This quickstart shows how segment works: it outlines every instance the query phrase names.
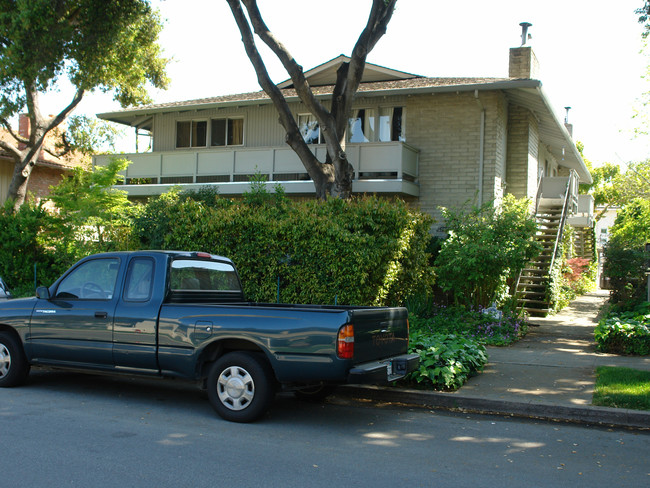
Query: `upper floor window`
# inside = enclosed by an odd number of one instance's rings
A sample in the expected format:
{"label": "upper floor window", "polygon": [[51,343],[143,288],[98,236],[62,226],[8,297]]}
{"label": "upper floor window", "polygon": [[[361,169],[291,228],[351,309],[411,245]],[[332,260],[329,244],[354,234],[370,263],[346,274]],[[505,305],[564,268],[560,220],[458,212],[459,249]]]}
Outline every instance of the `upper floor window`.
{"label": "upper floor window", "polygon": [[206,147],[208,144],[208,132],[210,135],[210,146],[220,146],[243,145],[244,120],[241,118],[223,118],[209,120],[210,128],[208,131],[208,121],[178,121],[176,124],[176,148],[183,148]]}
{"label": "upper floor window", "polygon": [[205,147],[207,144],[207,121],[177,121],[177,135],[176,146],[177,148],[200,147]]}
{"label": "upper floor window", "polygon": [[380,107],[378,108],[365,108],[357,109],[353,112],[353,116],[349,119],[348,130],[348,141],[354,143],[382,141],[380,142],[401,141],[405,141],[403,126],[403,107]]}
{"label": "upper floor window", "polygon": [[215,146],[243,145],[244,121],[242,118],[224,118],[222,119],[211,119],[211,145]]}
{"label": "upper floor window", "polygon": [[299,114],[298,119],[299,130],[306,144],[317,144],[321,142],[320,135],[320,129],[319,124],[315,117],[311,114]]}

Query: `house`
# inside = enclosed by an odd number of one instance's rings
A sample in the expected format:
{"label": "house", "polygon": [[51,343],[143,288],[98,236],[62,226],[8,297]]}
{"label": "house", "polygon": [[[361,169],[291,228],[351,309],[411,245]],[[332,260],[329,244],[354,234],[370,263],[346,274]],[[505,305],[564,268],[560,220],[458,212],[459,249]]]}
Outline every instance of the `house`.
{"label": "house", "polygon": [[[538,64],[531,47],[524,45],[510,50],[509,77],[499,78],[428,78],[367,63],[350,119],[346,151],[354,169],[353,193],[398,196],[441,220],[439,208],[500,200],[506,192],[533,200],[540,215],[540,228],[554,235],[550,252],[555,253],[565,224],[571,216],[584,220],[578,224],[590,227],[593,213],[587,201],[579,211],[577,189],[580,182],[591,182],[591,177],[563,121],[558,120],[538,78]],[[285,134],[270,99],[263,91],[154,105],[102,114],[98,117],[152,133],[152,152],[126,155],[132,162],[125,173],[124,188],[132,198],[161,194],[177,184],[189,190],[216,184],[221,195],[237,195],[249,190],[249,178],[258,172],[266,176],[271,185],[280,182],[289,196],[314,195],[314,187],[299,159],[285,143]],[[321,141],[318,123],[299,100],[289,80],[278,85],[287,97],[304,137],[320,160],[325,162],[326,150]],[[329,104],[338,66],[349,58],[342,55],[304,73],[318,98]],[[538,278],[523,278],[522,282],[537,287]],[[94,164],[106,164],[109,156],[97,156]]]}
{"label": "house", "polygon": [[[28,195],[39,201],[48,196],[50,187],[59,183],[62,177],[74,168],[82,163],[78,155],[69,155],[62,157],[56,157],[46,151],[42,150],[37,162],[31,173],[28,185]],[[0,205],[7,200],[9,187],[13,176],[15,161],[9,153],[0,148]],[[26,139],[29,134],[29,119],[26,114],[20,114],[18,134]],[[15,140],[7,130],[0,130],[0,138],[14,144]],[[46,148],[53,149],[56,134],[48,134],[45,144]]]}

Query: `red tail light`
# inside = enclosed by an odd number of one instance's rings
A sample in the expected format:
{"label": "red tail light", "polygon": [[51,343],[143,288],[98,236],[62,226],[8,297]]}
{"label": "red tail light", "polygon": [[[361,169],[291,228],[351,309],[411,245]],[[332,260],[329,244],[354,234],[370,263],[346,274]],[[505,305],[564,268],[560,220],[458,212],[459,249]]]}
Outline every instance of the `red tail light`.
{"label": "red tail light", "polygon": [[352,324],[348,324],[340,328],[338,333],[337,346],[337,354],[339,358],[344,359],[352,359],[354,355],[354,328]]}

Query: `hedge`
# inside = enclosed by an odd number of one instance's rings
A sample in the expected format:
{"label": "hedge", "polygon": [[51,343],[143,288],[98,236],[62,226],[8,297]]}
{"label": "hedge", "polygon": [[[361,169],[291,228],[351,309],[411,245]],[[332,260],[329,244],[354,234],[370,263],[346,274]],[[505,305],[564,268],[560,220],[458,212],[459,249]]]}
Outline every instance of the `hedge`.
{"label": "hedge", "polygon": [[253,301],[270,302],[279,302],[330,304],[378,305],[403,303],[406,298],[431,286],[433,275],[426,250],[430,237],[431,217],[409,208],[405,202],[366,197],[346,201],[338,200],[293,202],[281,196],[253,194],[241,200],[231,200],[215,196],[212,200],[201,194],[200,199],[175,190],[149,202],[140,217],[135,220],[134,229],[145,248],[198,250],[231,257],[241,274],[246,296]]}

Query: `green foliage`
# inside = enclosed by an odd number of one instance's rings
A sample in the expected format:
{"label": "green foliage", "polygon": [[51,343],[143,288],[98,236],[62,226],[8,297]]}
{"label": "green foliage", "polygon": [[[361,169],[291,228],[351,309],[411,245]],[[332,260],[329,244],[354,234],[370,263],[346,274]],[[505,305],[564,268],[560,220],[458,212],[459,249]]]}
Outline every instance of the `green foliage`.
{"label": "green foliage", "polygon": [[119,173],[125,170],[129,163],[129,160],[113,158],[108,165],[95,167],[92,171],[76,168],[56,186],[51,188],[49,197],[58,209],[59,229],[63,238],[61,243],[66,246],[76,243],[81,249],[73,254],[83,255],[101,250],[118,249],[125,249],[129,247],[130,223],[132,213],[136,208],[129,202],[125,191],[113,188],[122,178]]}
{"label": "green foliage", "polygon": [[122,130],[117,128],[115,124],[82,115],[82,116],[70,116],[67,123],[66,138],[70,149],[84,155],[90,155],[97,154],[101,149],[114,151],[117,137],[122,134]]}
{"label": "green foliage", "polygon": [[411,334],[409,352],[420,354],[420,366],[418,370],[411,373],[406,377],[406,382],[413,383],[429,388],[438,389],[456,389],[463,385],[469,377],[481,371],[488,360],[485,347],[476,341],[454,335],[440,334],[429,334],[414,330]]}
{"label": "green foliage", "polygon": [[135,220],[134,230],[146,248],[202,250],[227,256],[233,259],[243,279],[246,295],[252,300],[264,302],[276,301],[280,281],[280,300],[284,302],[365,305],[403,303],[406,297],[431,286],[433,278],[426,251],[431,220],[428,216],[412,210],[402,201],[390,202],[376,198],[364,198],[347,201],[340,200],[291,202],[280,192],[268,193],[253,186],[252,191],[239,201],[217,198],[214,205],[183,195],[177,190],[151,200]]}
{"label": "green foliage", "polygon": [[0,31],[2,35],[0,46],[0,116],[7,117],[22,110],[27,101],[25,89],[43,92],[51,88],[65,74],[76,88],[84,90],[100,89],[104,91],[115,90],[115,98],[124,106],[149,101],[145,87],[148,82],[161,89],[169,83],[164,72],[168,61],[161,57],[161,49],[157,42],[162,25],[158,16],[146,0],[125,0],[106,2],[91,0],[66,0],[54,2],[47,0],[16,1],[0,0]]}
{"label": "green foliage", "polygon": [[440,334],[456,335],[472,339],[484,344],[498,346],[510,345],[518,340],[526,334],[528,327],[525,321],[515,313],[509,312],[493,312],[489,310],[474,311],[458,307],[432,307],[427,314],[422,316],[411,314],[409,318],[411,330],[419,333],[435,335]]}
{"label": "green foliage", "polygon": [[500,208],[496,208],[492,202],[478,208],[450,210],[443,209],[449,237],[443,244],[435,263],[437,268],[438,284],[445,292],[450,292],[453,296],[455,303],[476,308],[489,306],[493,302],[504,303],[508,297],[508,285],[513,281],[529,260],[541,251],[540,245],[533,240],[536,230],[536,223],[529,210],[529,201],[525,199],[518,200],[507,194]]}
{"label": "green foliage", "polygon": [[0,263],[0,274],[5,280],[15,296],[23,296],[33,294],[35,289],[35,272],[37,284],[50,283],[70,264],[66,261],[64,252],[59,252],[54,248],[57,238],[54,223],[54,219],[41,205],[25,204],[15,213],[12,208],[11,202],[7,202],[0,210]]}
{"label": "green foliage", "polygon": [[650,354],[650,303],[646,302],[639,305],[632,310],[608,317],[601,320],[595,330],[595,339],[599,350],[604,352],[616,354],[645,355]]}
{"label": "green foliage", "polygon": [[605,247],[605,255],[604,274],[610,278],[611,296],[612,303],[616,304],[623,309],[630,308],[637,304],[644,299],[646,291],[646,278],[644,274],[646,264],[650,258],[644,249],[645,242],[650,242],[650,200],[640,199],[634,200],[619,212],[608,243]]}

